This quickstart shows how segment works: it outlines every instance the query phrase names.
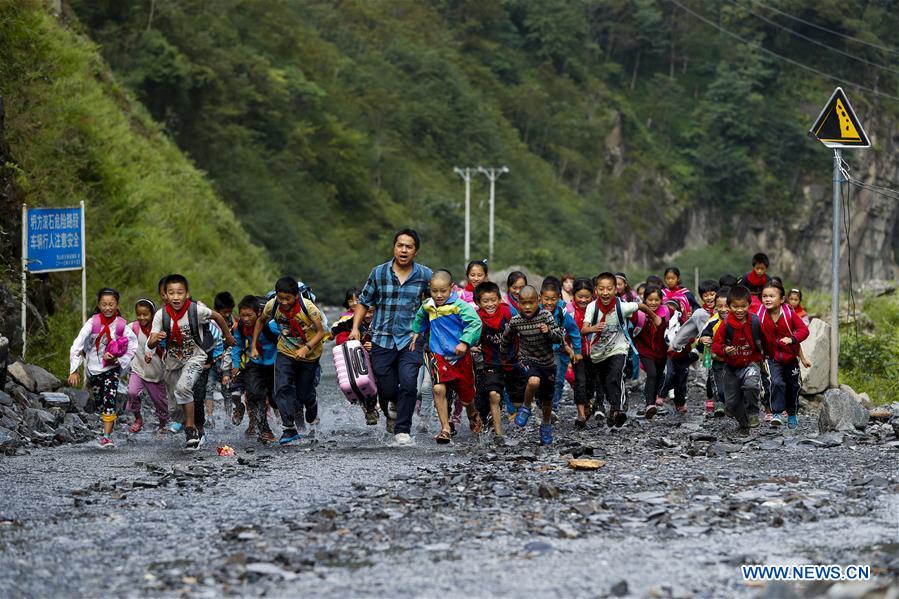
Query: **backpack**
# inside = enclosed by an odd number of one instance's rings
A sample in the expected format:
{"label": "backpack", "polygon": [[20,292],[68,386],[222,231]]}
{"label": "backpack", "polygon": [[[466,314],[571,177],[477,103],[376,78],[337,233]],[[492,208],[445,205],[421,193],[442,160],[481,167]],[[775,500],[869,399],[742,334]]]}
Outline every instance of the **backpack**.
{"label": "backpack", "polygon": [[[630,330],[632,323],[624,318],[621,308],[621,300],[616,297],[615,302],[616,316],[619,324],[629,345],[628,360],[630,367],[625,372],[626,378],[630,378],[636,380],[639,376],[639,355],[633,342]],[[593,318],[591,320],[591,326],[595,326],[598,322],[598,315],[600,311],[598,304],[595,307]]]}
{"label": "backpack", "polygon": [[[757,348],[760,353],[765,354],[765,344],[761,329],[761,324],[758,315],[750,313],[750,323],[752,336]],[[731,344],[733,333],[733,328],[729,322],[725,321],[725,337],[724,342],[726,346]]]}
{"label": "backpack", "polygon": [[[204,327],[200,327],[198,319],[198,311],[196,302],[191,301],[187,311],[190,331],[190,335],[196,345],[208,355],[216,343],[211,333]],[[172,320],[167,311],[163,308],[162,313],[162,328],[166,335],[166,339],[170,338],[172,326]]]}
{"label": "backpack", "polygon": [[[103,329],[99,314],[94,314],[91,318],[91,336],[86,341],[84,354],[87,355],[90,346],[91,346]],[[126,320],[121,316],[117,316],[114,321],[114,334],[116,338],[121,338],[124,334],[127,324]],[[112,339],[108,339],[107,345],[113,341]]]}
{"label": "backpack", "polygon": [[[302,298],[307,299],[313,303],[316,301],[316,296],[309,286],[299,280],[297,294]],[[265,304],[273,299],[275,299],[277,294],[275,290],[270,290],[265,296],[265,303],[262,304],[264,309]],[[306,318],[311,321],[311,318],[304,301],[300,301],[301,310]],[[323,325],[327,332],[329,329],[329,322],[324,312],[320,311]],[[274,309],[272,318],[274,319]]]}

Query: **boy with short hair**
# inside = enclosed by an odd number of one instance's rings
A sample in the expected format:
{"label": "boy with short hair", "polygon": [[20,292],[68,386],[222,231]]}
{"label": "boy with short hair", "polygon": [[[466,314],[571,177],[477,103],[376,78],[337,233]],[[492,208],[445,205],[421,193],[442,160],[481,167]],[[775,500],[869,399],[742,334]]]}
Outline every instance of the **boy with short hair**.
{"label": "boy with short hair", "polygon": [[[274,393],[274,368],[279,332],[273,321],[263,328],[259,336],[257,345],[258,353],[254,358],[251,354],[251,345],[256,323],[263,309],[259,298],[253,295],[246,295],[238,305],[238,318],[234,331],[234,336],[237,342],[231,351],[232,359],[231,379],[241,378],[247,395],[247,409],[249,422],[247,436],[258,433],[258,441],[271,444],[275,439],[267,419],[267,400],[272,400]],[[244,408],[243,403],[235,402],[234,407],[234,419],[238,424],[242,421]]]}
{"label": "boy with short hair", "polygon": [[[707,413],[708,411],[708,401],[712,401],[712,413],[714,417],[722,417],[726,415],[724,389],[724,368],[725,364],[721,357],[711,354],[710,379],[707,383]],[[714,336],[721,324],[726,321],[729,310],[727,303],[727,296],[731,287],[720,287],[716,294],[714,312],[706,324],[699,338],[699,343],[711,353],[711,347]]]}
{"label": "boy with short hair", "polygon": [[[224,368],[222,359],[216,359],[209,371],[205,396],[206,418],[206,425],[210,428],[215,428],[214,411],[214,403],[217,398],[221,399],[227,413],[228,406],[221,391],[227,392],[230,382],[230,365]],[[213,309],[224,318],[229,328],[233,334],[234,326],[233,310],[235,306],[234,297],[227,291],[221,291],[214,296]],[[226,352],[219,357],[230,357],[230,352]]]}
{"label": "boy with short hair", "polygon": [[592,362],[596,378],[596,387],[603,390],[611,408],[607,417],[607,425],[619,428],[626,422],[624,377],[631,345],[626,328],[628,319],[639,310],[643,311],[651,317],[655,316],[644,303],[622,302],[616,297],[616,276],[610,272],[602,272],[595,279],[595,295],[597,299],[590,303],[586,309],[581,334],[588,337],[590,352],[588,359]]}
{"label": "boy with short hair", "polygon": [[467,412],[471,431],[476,435],[480,434],[483,425],[474,404],[475,395],[474,374],[470,348],[477,343],[481,335],[481,321],[473,307],[461,299],[453,289],[453,277],[447,269],[441,269],[434,272],[429,283],[431,298],[423,303],[416,313],[412,323],[412,336],[409,350],[414,352],[417,340],[422,332],[429,331],[428,359],[433,385],[434,400],[442,429],[435,439],[438,444],[450,443],[452,436],[449,421],[449,409],[447,399],[448,388],[452,387]]}
{"label": "boy with short hair", "polygon": [[185,448],[189,450],[198,449],[201,440],[196,427],[194,397],[194,386],[202,374],[214,341],[209,333],[207,326],[211,320],[218,324],[228,345],[233,345],[235,341],[224,319],[204,305],[191,300],[187,278],[179,274],[173,274],[166,277],[164,284],[166,303],[155,315],[147,345],[148,349],[155,349],[163,339],[166,343],[165,366],[165,379],[167,390],[184,412]]}
{"label": "boy with short hair", "polygon": [[727,299],[729,313],[723,325],[719,326],[713,337],[712,354],[725,362],[723,377],[726,408],[738,423],[740,436],[748,436],[750,428],[759,427],[759,400],[762,384],[761,363],[764,357],[760,323],[758,317],[750,312],[750,304],[751,292],[746,287],[739,285],[730,290]]}
{"label": "boy with short hair", "polygon": [[272,318],[280,329],[275,360],[275,401],[281,416],[283,429],[279,444],[284,445],[295,442],[300,438],[295,421],[302,409],[305,414],[305,421],[311,425],[317,421],[318,409],[315,390],[315,377],[326,334],[321,312],[312,301],[300,296],[298,282],[293,277],[285,276],[277,280],[275,288],[276,296],[267,302],[254,327],[251,357],[259,357],[258,341],[263,329]]}
{"label": "boy with short hair", "polygon": [[549,312],[538,306],[539,297],[537,291],[533,286],[527,285],[519,293],[519,314],[512,317],[506,327],[501,339],[501,353],[506,354],[517,339],[520,366],[526,380],[524,403],[518,410],[514,420],[516,424],[523,429],[532,413],[531,406],[535,395],[539,398],[542,408],[542,423],[540,427],[540,444],[546,446],[551,445],[553,441],[552,416],[552,400],[555,384],[555,358],[553,346],[563,341],[563,332]]}
{"label": "boy with short hair", "polygon": [[502,425],[502,404],[504,392],[509,394],[513,405],[520,406],[523,400],[523,390],[518,362],[517,345],[513,343],[507,347],[504,354],[501,350],[502,336],[508,323],[517,312],[507,303],[502,301],[502,295],[499,287],[495,282],[485,281],[475,288],[474,295],[478,308],[477,313],[481,321],[482,326],[479,344],[471,351],[479,351],[483,359],[483,377],[482,386],[479,390],[487,399],[494,431],[494,443],[504,444]]}
{"label": "boy with short hair", "polygon": [[564,338],[562,343],[554,345],[556,369],[553,399],[553,421],[557,422],[565,380],[565,374],[570,362],[576,365],[580,361],[582,348],[580,332],[572,314],[563,309],[561,298],[561,282],[554,277],[547,277],[541,286],[540,299],[540,306],[551,313],[556,323],[564,332]]}
{"label": "boy with short hair", "polygon": [[768,256],[764,253],[759,252],[754,255],[752,259],[752,270],[739,279],[737,284],[746,287],[757,300],[760,300],[763,287],[771,280],[767,273],[770,263]]}

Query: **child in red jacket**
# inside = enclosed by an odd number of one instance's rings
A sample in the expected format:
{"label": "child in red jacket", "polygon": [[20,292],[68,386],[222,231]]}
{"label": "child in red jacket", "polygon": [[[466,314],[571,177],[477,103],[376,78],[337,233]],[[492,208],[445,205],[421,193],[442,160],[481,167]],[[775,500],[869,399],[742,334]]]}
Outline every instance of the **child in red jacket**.
{"label": "child in red jacket", "polygon": [[794,430],[798,425],[797,413],[800,388],[800,376],[799,361],[800,343],[809,336],[808,328],[800,316],[787,305],[784,305],[785,292],[783,287],[775,282],[768,282],[762,290],[762,308],[757,311],[765,344],[768,370],[770,378],[770,393],[769,398],[773,415],[770,423],[772,427],[778,427],[784,424],[782,412],[786,412],[788,427]]}
{"label": "child in red jacket", "polygon": [[729,412],[738,420],[740,436],[748,436],[750,428],[759,427],[759,397],[761,390],[761,371],[760,364],[764,359],[763,351],[764,343],[758,316],[750,313],[750,291],[741,284],[732,288],[728,295],[727,301],[730,311],[723,326],[719,326],[713,338],[712,354],[725,362],[724,375],[724,385],[725,401]]}

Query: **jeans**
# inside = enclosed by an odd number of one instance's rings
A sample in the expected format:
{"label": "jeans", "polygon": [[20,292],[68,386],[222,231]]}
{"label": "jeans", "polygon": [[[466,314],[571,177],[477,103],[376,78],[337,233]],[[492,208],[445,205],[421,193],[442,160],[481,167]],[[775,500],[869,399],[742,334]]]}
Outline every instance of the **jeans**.
{"label": "jeans", "polygon": [[761,390],[761,371],[758,364],[752,364],[742,368],[725,366],[724,373],[725,395],[727,408],[742,428],[747,427],[749,416],[758,415],[759,407],[759,397]]}
{"label": "jeans", "polygon": [[422,354],[418,351],[411,351],[408,345],[402,348],[387,349],[373,343],[370,355],[372,366],[377,382],[379,398],[383,405],[395,402],[397,411],[397,418],[393,428],[396,434],[411,432],[411,425],[416,401],[418,374],[422,364]]}
{"label": "jeans", "polygon": [[609,404],[612,411],[623,411],[625,403],[625,391],[624,386],[625,366],[629,365],[627,354],[617,354],[609,357],[595,364],[596,372],[596,386],[605,392],[605,397]]}
{"label": "jeans", "polygon": [[560,407],[560,403],[564,388],[565,381],[565,377],[570,359],[569,355],[565,353],[555,353],[556,375],[553,399],[553,411],[558,412]]}
{"label": "jeans", "polygon": [[305,421],[310,424],[316,420],[318,413],[314,384],[318,361],[306,362],[296,360],[282,353],[278,352],[275,359],[274,388],[275,399],[282,421],[283,427],[287,429],[295,429],[295,417],[305,411]]}

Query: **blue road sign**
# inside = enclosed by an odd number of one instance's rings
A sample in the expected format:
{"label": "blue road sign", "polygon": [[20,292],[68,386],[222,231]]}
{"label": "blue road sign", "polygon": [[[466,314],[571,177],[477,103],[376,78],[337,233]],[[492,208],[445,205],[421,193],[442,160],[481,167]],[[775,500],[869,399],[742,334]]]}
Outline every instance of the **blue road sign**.
{"label": "blue road sign", "polygon": [[27,270],[33,273],[82,269],[84,252],[83,225],[83,217],[81,208],[29,208],[27,212],[26,232]]}

